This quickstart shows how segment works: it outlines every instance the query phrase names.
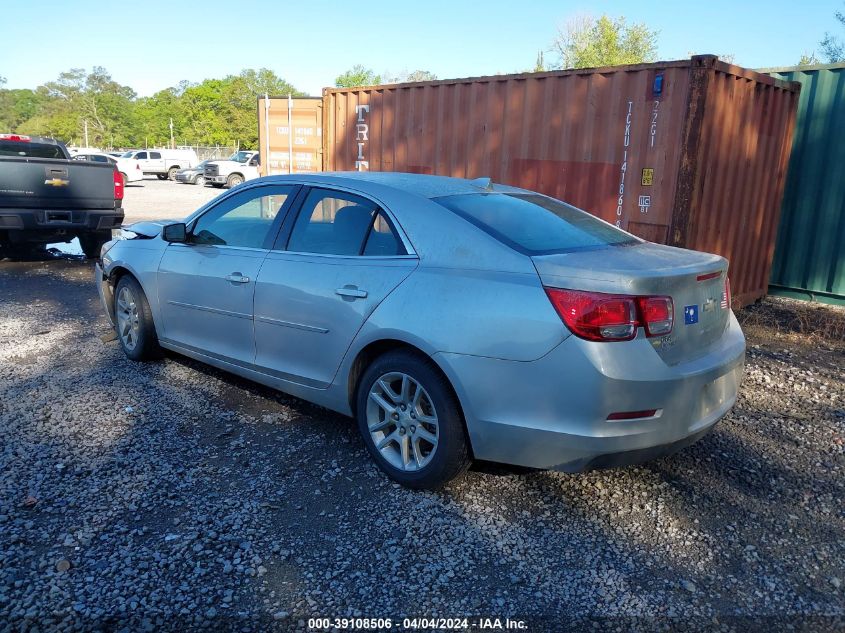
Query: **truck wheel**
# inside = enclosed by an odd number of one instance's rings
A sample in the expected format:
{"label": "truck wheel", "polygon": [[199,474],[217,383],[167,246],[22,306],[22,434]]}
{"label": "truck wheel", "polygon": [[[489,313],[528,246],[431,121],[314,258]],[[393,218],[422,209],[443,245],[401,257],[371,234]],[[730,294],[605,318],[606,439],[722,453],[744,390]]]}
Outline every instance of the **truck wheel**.
{"label": "truck wheel", "polygon": [[167,175],[167,179],[172,180],[170,181],[175,181],[176,175],[180,168],[176,167],[171,167],[168,171]]}
{"label": "truck wheel", "polygon": [[114,293],[114,311],[119,344],[127,357],[136,361],[144,361],[157,358],[161,355],[150,307],[144,292],[138,281],[129,273],[120,278]]}
{"label": "truck wheel", "polygon": [[239,174],[231,174],[227,179],[227,186],[230,188],[234,187],[244,182],[243,176]]}
{"label": "truck wheel", "polygon": [[164,180],[168,179],[168,174],[156,174],[157,178],[160,180]]}
{"label": "truck wheel", "polygon": [[102,246],[111,239],[111,231],[98,231],[79,235],[78,238],[83,252],[88,259],[95,259],[99,257]]}

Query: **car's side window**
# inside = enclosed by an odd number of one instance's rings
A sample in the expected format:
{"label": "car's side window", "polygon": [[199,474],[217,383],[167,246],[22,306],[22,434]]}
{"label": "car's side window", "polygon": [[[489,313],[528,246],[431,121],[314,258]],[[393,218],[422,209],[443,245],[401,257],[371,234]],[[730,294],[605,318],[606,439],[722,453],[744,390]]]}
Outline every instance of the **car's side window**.
{"label": "car's side window", "polygon": [[386,217],[383,212],[379,211],[367,237],[366,243],[363,251],[363,255],[372,256],[388,256],[406,254],[401,241]]}
{"label": "car's side window", "polygon": [[139,160],[147,159],[147,153],[145,152],[139,152],[139,153],[135,155],[135,158]]}
{"label": "car's side window", "polygon": [[98,155],[92,155],[91,154],[90,159],[92,162],[96,162],[107,163],[108,159],[104,156]]}
{"label": "car's side window", "polygon": [[303,204],[291,232],[287,247],[287,251],[307,253],[341,255],[360,255],[375,215],[379,209],[373,202],[352,194],[315,188],[310,191]]}
{"label": "car's side window", "polygon": [[161,153],[157,152],[151,152],[150,154],[150,158],[153,159],[161,159]]}
{"label": "car's side window", "polygon": [[205,245],[247,247],[252,248],[264,248],[265,243],[277,215],[293,192],[295,188],[274,186],[248,190],[226,198],[201,216],[194,224],[189,241],[194,244]]}

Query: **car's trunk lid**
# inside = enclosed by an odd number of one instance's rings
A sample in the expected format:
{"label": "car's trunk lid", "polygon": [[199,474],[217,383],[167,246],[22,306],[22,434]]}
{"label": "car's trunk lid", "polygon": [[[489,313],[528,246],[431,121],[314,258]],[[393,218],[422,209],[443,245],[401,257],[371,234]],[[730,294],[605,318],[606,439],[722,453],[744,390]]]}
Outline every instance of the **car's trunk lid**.
{"label": "car's trunk lid", "polygon": [[650,339],[651,343],[664,361],[671,365],[697,358],[706,354],[724,333],[729,317],[725,287],[728,263],[724,258],[715,255],[643,242],[632,245],[622,245],[586,251],[534,256],[532,260],[544,285],[550,287],[630,295],[660,295],[673,297],[675,326],[669,335]]}

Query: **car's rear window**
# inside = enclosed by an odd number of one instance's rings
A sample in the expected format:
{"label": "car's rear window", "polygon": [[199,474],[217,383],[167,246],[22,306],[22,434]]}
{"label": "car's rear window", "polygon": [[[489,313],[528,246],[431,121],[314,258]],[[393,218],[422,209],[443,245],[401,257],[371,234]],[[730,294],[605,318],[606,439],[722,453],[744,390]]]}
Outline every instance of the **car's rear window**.
{"label": "car's rear window", "polygon": [[502,242],[520,252],[530,255],[539,255],[596,249],[605,247],[638,243],[639,239],[572,206],[551,198],[536,194],[473,193],[435,198],[434,200],[480,228]]}
{"label": "car's rear window", "polygon": [[7,141],[0,141],[0,156],[10,156],[63,159],[66,158],[62,150],[58,145],[29,142]]}

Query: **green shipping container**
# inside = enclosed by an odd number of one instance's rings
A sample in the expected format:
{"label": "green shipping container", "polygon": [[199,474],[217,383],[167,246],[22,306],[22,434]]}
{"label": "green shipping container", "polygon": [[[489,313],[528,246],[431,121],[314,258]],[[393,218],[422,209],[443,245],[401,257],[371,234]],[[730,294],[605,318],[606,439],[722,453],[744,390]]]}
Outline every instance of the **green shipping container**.
{"label": "green shipping container", "polygon": [[801,88],[793,144],[788,170],[770,280],[769,293],[845,305],[845,62],[830,65],[762,69],[778,79],[800,82]]}

